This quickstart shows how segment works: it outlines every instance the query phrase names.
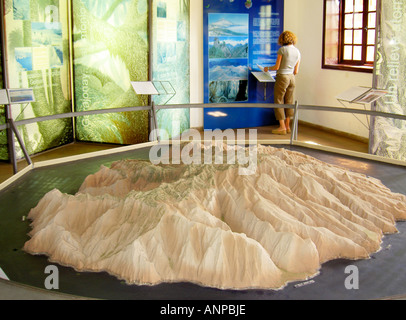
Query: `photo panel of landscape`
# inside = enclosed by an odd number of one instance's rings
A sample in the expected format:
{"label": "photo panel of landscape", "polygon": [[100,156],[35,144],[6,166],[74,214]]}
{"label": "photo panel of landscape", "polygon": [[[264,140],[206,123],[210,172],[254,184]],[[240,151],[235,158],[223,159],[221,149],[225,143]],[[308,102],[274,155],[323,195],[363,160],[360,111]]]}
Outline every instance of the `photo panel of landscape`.
{"label": "photo panel of landscape", "polygon": [[30,47],[23,47],[19,48],[15,48],[14,52],[15,54],[15,59],[17,63],[17,69],[19,72],[26,71],[32,71],[33,69],[33,65],[32,48]]}
{"label": "photo panel of landscape", "polygon": [[210,13],[208,16],[208,33],[209,37],[227,36],[240,37],[249,37],[249,14],[231,13]]}
{"label": "photo panel of landscape", "polygon": [[227,59],[232,58],[248,58],[248,37],[212,37],[209,40],[209,59],[219,59],[223,58]]}
{"label": "photo panel of landscape", "polygon": [[32,36],[31,34],[32,47],[45,46],[62,46],[62,26],[60,22],[51,22],[53,23],[45,22],[32,22],[31,24]]}
{"label": "photo panel of landscape", "polygon": [[249,15],[237,13],[210,13],[208,16],[208,33],[209,39],[208,43],[209,61],[209,103],[227,103],[241,101],[248,101],[248,60],[249,56],[248,52],[249,38]]}
{"label": "photo panel of landscape", "polygon": [[167,18],[167,3],[164,1],[158,1],[156,5],[157,7],[157,17],[160,18]]}
{"label": "photo panel of landscape", "polygon": [[248,101],[248,59],[214,59],[209,61],[209,101],[212,103],[227,103],[241,101]]}
{"label": "photo panel of landscape", "polygon": [[17,67],[20,72],[26,71],[41,70],[52,68],[58,68],[63,66],[63,54],[62,25],[58,22],[51,23],[39,22],[31,22],[31,47],[25,47],[15,48],[15,58]]}
{"label": "photo panel of landscape", "polygon": [[30,20],[30,0],[13,0],[13,16],[14,20]]}

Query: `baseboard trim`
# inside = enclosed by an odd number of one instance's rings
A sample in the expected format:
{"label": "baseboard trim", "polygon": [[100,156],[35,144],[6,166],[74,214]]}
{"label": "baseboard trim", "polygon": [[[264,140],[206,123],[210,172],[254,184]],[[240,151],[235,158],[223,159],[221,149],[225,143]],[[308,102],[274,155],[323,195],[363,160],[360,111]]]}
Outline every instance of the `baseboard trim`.
{"label": "baseboard trim", "polygon": [[[340,136],[354,140],[362,143],[369,144],[369,138],[367,138],[349,133],[342,131],[319,125],[304,121],[300,120],[299,121],[299,129],[301,125],[302,125],[322,131],[332,134]],[[190,129],[193,129],[202,132],[204,131],[204,127],[194,127]]]}
{"label": "baseboard trim", "polygon": [[203,132],[204,131],[204,127],[202,126],[198,126],[200,127],[191,127],[191,129],[196,130],[200,132]]}
{"label": "baseboard trim", "polygon": [[300,120],[299,121],[299,129],[302,124],[308,127],[309,127],[329,133],[347,138],[357,141],[367,144],[369,144],[369,138],[367,138],[342,131],[323,126],[304,121]]}

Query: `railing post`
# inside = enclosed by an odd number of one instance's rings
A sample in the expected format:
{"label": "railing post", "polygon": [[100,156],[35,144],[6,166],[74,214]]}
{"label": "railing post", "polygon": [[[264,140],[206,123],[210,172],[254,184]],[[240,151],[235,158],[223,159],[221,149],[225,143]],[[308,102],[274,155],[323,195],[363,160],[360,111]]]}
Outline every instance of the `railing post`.
{"label": "railing post", "polygon": [[7,131],[8,151],[9,155],[9,159],[13,167],[13,173],[15,174],[18,172],[15,147],[14,135],[11,124],[12,120],[11,110],[11,106],[10,105],[6,105],[6,113],[5,111],[6,118],[6,122],[8,125]]}
{"label": "railing post", "polygon": [[293,145],[293,141],[296,140],[297,140],[298,130],[298,101],[295,101],[294,117],[293,122],[293,126],[290,140],[290,144]]}
{"label": "railing post", "polygon": [[159,143],[160,141],[159,130],[158,125],[156,113],[155,103],[153,100],[151,103],[151,113],[153,126],[152,130],[153,129],[156,135],[156,139]]}
{"label": "railing post", "polygon": [[[6,63],[6,54],[7,56],[5,41],[5,30],[4,26],[5,26],[4,16],[5,14],[4,1],[0,1],[0,15],[1,33],[0,40],[2,48],[2,59],[3,79],[4,87],[5,89],[9,88],[8,81],[8,74],[7,70],[8,67]],[[8,126],[7,130],[8,150],[9,155],[9,159],[12,164],[14,174],[17,173],[17,163],[16,158],[14,137],[13,132],[11,126]],[[12,119],[11,106],[10,104],[5,105],[5,118],[7,125],[10,121]]]}
{"label": "railing post", "polygon": [[29,165],[33,164],[32,163],[31,159],[27,150],[24,144],[24,142],[13,120],[11,118],[9,121],[10,126],[16,137],[22,150],[26,160]]}

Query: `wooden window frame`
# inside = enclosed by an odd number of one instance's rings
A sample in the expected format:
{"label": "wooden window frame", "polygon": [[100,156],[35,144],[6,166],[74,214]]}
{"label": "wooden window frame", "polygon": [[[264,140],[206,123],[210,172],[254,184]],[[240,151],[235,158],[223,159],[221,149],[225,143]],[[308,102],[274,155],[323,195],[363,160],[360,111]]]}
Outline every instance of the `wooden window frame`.
{"label": "wooden window frame", "polygon": [[[338,30],[338,39],[333,40],[337,42],[336,44],[337,50],[335,58],[334,57],[335,62],[326,62],[326,45],[328,41],[326,41],[327,27],[327,19],[329,19],[329,12],[327,12],[327,2],[332,0],[324,0],[323,19],[323,41],[322,64],[322,69],[330,69],[350,71],[370,73],[373,73],[374,64],[363,60],[359,61],[351,61],[343,59],[344,43],[344,32],[345,0],[340,0],[339,7],[339,11],[336,15],[338,18],[338,25],[336,26]],[[368,28],[366,29],[368,22],[369,4],[368,0],[364,0],[363,21],[362,31],[363,33],[362,54],[362,59],[366,59],[367,43],[367,36]],[[374,26],[376,31],[377,22]],[[378,9],[375,13],[378,14]],[[379,1],[377,0],[377,7]]]}

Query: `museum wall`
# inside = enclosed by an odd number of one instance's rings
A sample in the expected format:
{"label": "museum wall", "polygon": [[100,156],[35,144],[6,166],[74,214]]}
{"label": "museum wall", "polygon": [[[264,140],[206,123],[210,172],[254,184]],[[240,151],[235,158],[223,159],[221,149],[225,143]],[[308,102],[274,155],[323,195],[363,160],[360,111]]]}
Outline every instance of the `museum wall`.
{"label": "museum wall", "polygon": [[[98,8],[83,8],[79,5],[89,1],[73,1],[74,66],[75,110],[79,111],[118,106],[143,105],[147,102],[137,98],[127,84],[122,84],[123,79],[146,80],[148,68],[138,68],[140,61],[146,61],[148,54],[146,32],[146,0],[126,0],[127,7],[117,8],[109,18],[109,26],[101,21],[110,1],[100,3]],[[71,106],[70,85],[67,42],[68,13],[63,1],[53,0],[16,0],[6,2],[6,20],[9,70],[14,75],[9,84],[14,87],[33,86],[39,101],[35,104],[14,107],[14,117],[19,120],[29,117],[67,112]],[[302,52],[301,70],[297,78],[297,99],[300,104],[343,107],[335,97],[352,86],[372,86],[373,74],[367,73],[321,69],[322,53],[323,0],[285,0],[284,28],[295,32],[299,39],[297,46]],[[164,76],[175,70],[190,75],[190,87],[184,82],[179,81],[180,87],[185,88],[183,93],[168,103],[188,103],[188,95],[191,103],[204,103],[203,56],[203,0],[190,1],[189,7],[183,6],[187,1],[167,0],[160,3],[166,3],[173,9],[174,3],[184,9],[177,11],[175,19],[189,23],[189,17],[180,13],[190,11],[190,29],[180,29],[184,36],[180,38],[177,32],[175,44],[169,45],[162,43],[155,46],[155,51],[165,52],[165,59],[174,57],[173,51],[183,47],[182,58],[189,55],[190,59],[177,59],[188,62],[180,65],[162,60],[154,60],[155,79],[166,80]],[[76,121],[76,139],[88,141],[123,143],[135,143],[147,140],[146,129],[148,125],[147,115],[143,114],[130,120],[127,115],[117,115],[109,120],[111,124],[102,128],[113,128],[113,124],[119,124],[118,131],[106,130],[100,136],[100,121],[96,119],[92,125],[83,117]],[[21,132],[32,154],[72,141],[72,124],[67,120],[57,125],[50,122],[21,127]],[[365,116],[356,117],[351,114],[334,114],[318,111],[302,111],[299,116],[300,120],[369,139],[368,120]],[[47,48],[53,58],[52,65],[43,65],[40,59],[45,52],[32,51],[37,42],[43,41],[41,27],[49,17],[40,13],[41,6],[55,6],[59,11],[58,22],[54,24],[53,41]],[[179,120],[184,127],[203,128],[203,109],[191,109],[190,114],[180,113],[166,123]],[[123,30],[133,26],[135,20],[117,18],[123,8],[134,10],[141,16],[137,19],[138,37],[129,39],[116,34],[124,34]],[[89,86],[85,90],[92,89],[93,97],[102,97],[109,92],[116,93],[108,99],[97,99],[93,101],[104,101],[102,105],[90,104],[83,86]],[[14,10],[13,3],[30,5],[29,11]],[[89,17],[95,18],[94,31],[80,29],[89,25]],[[135,42],[144,50],[127,50],[125,46]],[[0,140],[0,157],[5,158],[8,152]],[[92,70],[92,83],[85,79],[88,70]],[[121,71],[113,77],[108,73],[112,69]],[[92,15],[86,14],[87,19],[82,18],[84,10],[91,11]],[[115,47],[108,43],[107,39],[114,39]],[[24,64],[29,70],[18,69]],[[24,63],[27,56],[31,64]],[[176,74],[177,79],[182,79],[181,74]],[[169,119],[162,115],[160,121]],[[173,129],[167,124],[168,131]],[[169,23],[161,21],[163,26]],[[4,131],[0,138],[4,140]]]}
{"label": "museum wall", "polygon": [[[203,66],[204,62],[203,53],[203,0],[194,0],[190,2],[190,19],[194,22],[190,24],[190,103],[203,103],[204,99],[204,90],[203,86],[204,80]],[[203,109],[190,109],[190,126],[193,128],[203,128]]]}
{"label": "museum wall", "polygon": [[[372,73],[367,73],[337,70],[321,69],[322,57],[323,15],[323,0],[285,0],[285,28],[296,33],[298,37],[298,42],[297,46],[300,50],[302,54],[302,60],[300,72],[297,77],[297,99],[300,104],[309,105],[343,107],[335,97],[340,93],[354,86],[364,86],[371,87],[373,79]],[[316,111],[307,111],[300,114],[300,120],[365,138],[369,138],[369,131],[366,127],[367,123],[365,116],[361,116],[355,117],[351,114],[335,113],[331,113]],[[361,106],[351,105],[352,108],[357,108]]]}
{"label": "museum wall", "polygon": [[[301,104],[326,106],[343,107],[335,97],[340,93],[353,86],[372,86],[372,74],[366,73],[321,69],[322,55],[323,6],[323,0],[285,0],[285,10],[284,19],[285,29],[295,32],[299,39],[297,46],[302,51],[302,61],[300,73],[297,77],[297,99]],[[194,0],[191,5],[191,52],[191,103],[203,103],[203,56],[202,52],[203,40],[203,23],[202,19],[203,9],[203,0]],[[369,138],[369,131],[366,127],[368,121],[365,117],[355,117],[351,114],[334,114],[316,111],[302,111],[298,119],[306,122],[344,132],[364,138]],[[203,127],[203,110],[195,109],[191,114],[191,127]]]}

